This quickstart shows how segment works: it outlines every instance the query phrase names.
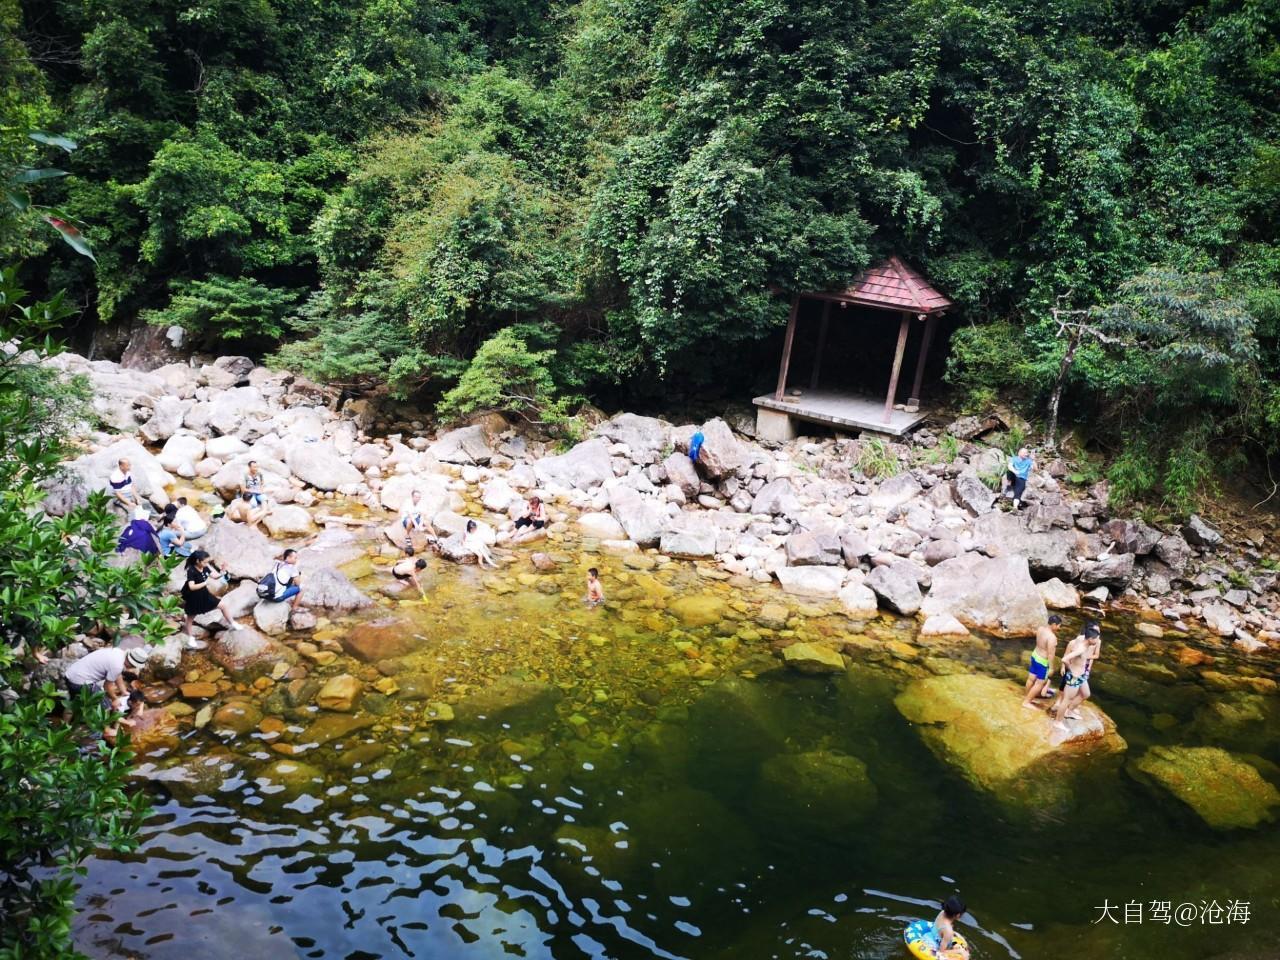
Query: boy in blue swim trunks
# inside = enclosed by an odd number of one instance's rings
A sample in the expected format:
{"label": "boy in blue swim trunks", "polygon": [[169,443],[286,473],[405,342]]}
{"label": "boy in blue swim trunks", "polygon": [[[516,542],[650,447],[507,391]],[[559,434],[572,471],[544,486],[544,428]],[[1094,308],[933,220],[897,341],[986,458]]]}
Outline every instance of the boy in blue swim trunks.
{"label": "boy in blue swim trunks", "polygon": [[1060,615],[1054,614],[1048,617],[1047,624],[1039,628],[1036,633],[1036,645],[1030,657],[1025,695],[1021,705],[1028,709],[1036,709],[1034,701],[1043,694],[1048,684],[1048,678],[1051,671],[1057,644],[1057,633],[1062,622]]}

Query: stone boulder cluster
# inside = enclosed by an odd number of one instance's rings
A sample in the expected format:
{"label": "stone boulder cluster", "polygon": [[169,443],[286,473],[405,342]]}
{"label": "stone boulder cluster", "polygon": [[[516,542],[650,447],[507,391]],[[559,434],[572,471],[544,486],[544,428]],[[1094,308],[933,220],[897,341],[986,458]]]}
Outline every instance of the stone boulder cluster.
{"label": "stone boulder cluster", "polygon": [[[775,581],[789,594],[839,603],[853,616],[869,618],[882,609],[922,618],[924,635],[963,635],[974,629],[1009,636],[1030,635],[1051,610],[1118,598],[1150,611],[1150,631],[1187,630],[1194,619],[1250,650],[1280,638],[1276,574],[1262,569],[1261,538],[1232,548],[1217,529],[1196,516],[1182,526],[1161,528],[1111,514],[1104,483],[1080,493],[1067,484],[1068,465],[1056,460],[1033,473],[1022,511],[1011,512],[990,486],[1003,470],[1004,454],[973,439],[973,425],[965,418],[950,425],[947,441],[921,430],[908,445],[849,439],[756,443],[719,418],[680,426],[626,412],[598,424],[587,438],[566,450],[522,433],[495,414],[431,436],[414,411],[364,399],[339,402],[333,390],[237,356],[139,371],[63,353],[47,364],[89,378],[96,411],[113,433],[88,435],[88,451],[73,462],[67,479],[50,490],[46,508],[59,513],[101,487],[121,456],[129,457],[141,493],[161,508],[179,481],[205,481],[224,498],[234,494],[249,460],[257,460],[275,508],[263,532],[219,523],[203,545],[236,578],[255,579],[265,574],[280,543],[324,529],[303,555],[310,604],[329,610],[357,609],[365,599],[336,568],[364,553],[352,532],[319,510],[331,499],[362,506],[384,526],[389,551],[404,539],[394,517],[415,491],[447,559],[468,560],[461,538],[470,518],[489,542],[538,495],[547,506],[551,540],[583,539],[639,568],[657,555],[694,560],[755,581]],[[275,611],[258,615],[260,632],[279,633],[289,626]],[[880,477],[865,476],[859,468],[872,443],[878,444]],[[234,592],[246,610],[254,600],[244,584]],[[688,454],[696,432],[703,440],[696,463]]]}

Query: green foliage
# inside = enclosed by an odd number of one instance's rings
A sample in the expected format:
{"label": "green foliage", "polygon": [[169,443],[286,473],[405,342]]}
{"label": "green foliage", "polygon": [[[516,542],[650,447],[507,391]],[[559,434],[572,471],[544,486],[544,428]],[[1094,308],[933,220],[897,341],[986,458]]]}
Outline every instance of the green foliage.
{"label": "green foliage", "polygon": [[442,419],[451,420],[480,411],[494,410],[513,414],[551,427],[562,427],[571,419],[567,411],[579,398],[559,397],[549,368],[555,355],[553,350],[531,351],[513,328],[506,328],[482,344],[455,387],[444,395],[437,410]]}
{"label": "green foliage", "polygon": [[267,287],[250,278],[236,279],[215,275],[206,280],[179,280],[172,283],[173,295],[165,308],[143,312],[143,318],[151,324],[165,326],[178,325],[204,341],[235,340],[277,341],[286,331],[286,319],[298,299],[298,292]]}
{"label": "green foliage", "polygon": [[889,448],[885,441],[879,438],[870,438],[860,442],[858,456],[854,466],[856,472],[869,479],[881,480],[896,476],[901,471],[901,465],[897,457]]}
{"label": "green foliage", "polygon": [[[119,624],[123,616],[137,620],[137,632],[154,643],[170,632],[163,613],[173,611],[174,599],[162,599],[168,570],[163,563],[120,568],[112,564],[119,522],[101,494],[61,518],[40,511],[47,483],[56,482],[64,451],[56,414],[50,423],[44,414],[64,409],[63,391],[48,382],[33,395],[31,385],[53,375],[33,363],[33,353],[0,353],[0,688],[6,692],[0,704],[0,835],[0,958],[69,956],[76,868],[96,847],[130,851],[146,802],[124,789],[132,756],[125,745],[109,748],[95,739],[111,719],[100,699],[84,694],[68,724],[53,716],[55,689],[30,674],[35,650],[61,648],[77,634]],[[41,348],[36,340],[70,313],[62,299],[23,305],[24,292],[16,284],[14,270],[0,271],[0,340]]]}

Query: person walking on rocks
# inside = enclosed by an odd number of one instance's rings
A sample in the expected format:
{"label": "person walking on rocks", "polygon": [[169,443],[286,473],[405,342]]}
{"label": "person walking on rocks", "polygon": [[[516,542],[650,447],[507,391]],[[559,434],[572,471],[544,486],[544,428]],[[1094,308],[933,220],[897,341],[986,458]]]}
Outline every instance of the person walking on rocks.
{"label": "person walking on rocks", "polygon": [[1081,715],[1072,712],[1092,695],[1087,685],[1093,663],[1100,652],[1101,636],[1099,623],[1091,621],[1085,627],[1082,633],[1072,640],[1062,656],[1062,695],[1050,711],[1056,721],[1055,726],[1065,730],[1067,720],[1079,720]]}
{"label": "person walking on rocks", "polygon": [[1009,458],[1005,481],[1005,495],[1010,497],[1015,510],[1019,509],[1030,474],[1035,464],[1034,457],[1028,447],[1021,447],[1014,456]]}
{"label": "person walking on rocks", "polygon": [[1057,636],[1062,620],[1058,614],[1048,616],[1047,624],[1037,629],[1035,648],[1031,654],[1026,685],[1026,693],[1022,702],[1023,707],[1029,709],[1037,709],[1033,702],[1046,690],[1057,645]]}
{"label": "person walking on rocks", "polygon": [[114,497],[113,505],[122,510],[128,515],[132,513],[143,506],[137,491],[131,471],[131,462],[126,458],[120,458],[117,464],[117,468],[108,479]]}
{"label": "person walking on rocks", "polygon": [[226,579],[227,574],[213,566],[207,551],[195,549],[186,560],[184,582],[180,592],[184,617],[184,629],[188,637],[187,648],[195,650],[204,649],[206,644],[191,636],[194,618],[217,609],[230,629],[239,629],[240,625],[231,615],[225,600],[214,595],[209,589],[211,580]]}
{"label": "person walking on rocks", "polygon": [[292,610],[296,610],[301,601],[300,581],[302,574],[297,564],[298,552],[291,548],[286,550],[276,559],[272,572],[276,586],[272,598],[274,602],[289,602]]}
{"label": "person walking on rocks", "polygon": [[263,491],[263,477],[256,460],[250,460],[241,483],[241,492],[250,494],[254,506],[261,508],[265,506],[265,497]]}

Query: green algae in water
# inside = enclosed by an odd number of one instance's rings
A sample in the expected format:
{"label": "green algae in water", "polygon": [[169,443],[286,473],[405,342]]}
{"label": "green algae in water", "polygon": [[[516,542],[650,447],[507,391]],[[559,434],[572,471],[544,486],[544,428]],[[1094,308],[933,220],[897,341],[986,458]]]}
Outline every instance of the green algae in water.
{"label": "green algae in water", "polygon": [[[1012,676],[1026,646],[1005,641],[929,646],[916,661],[889,654],[884,644],[911,640],[911,622],[879,620],[869,635],[831,609],[788,619],[789,632],[823,644],[848,640],[849,672],[812,678],[785,671],[770,647],[780,633],[752,616],[765,603],[788,602],[773,590],[742,592],[676,564],[611,583],[613,560],[573,558],[552,575],[450,569],[433,575],[427,604],[386,604],[369,618],[398,617],[414,641],[408,654],[362,660],[341,655],[314,678],[348,672],[364,680],[367,700],[350,715],[316,711],[302,686],[292,701],[281,684],[258,699],[272,725],[229,737],[194,731],[147,758],[158,802],[136,856],[92,862],[82,891],[76,941],[90,956],[206,957],[686,957],[695,958],[902,957],[901,924],[931,911],[924,902],[959,889],[973,907],[975,956],[1182,958],[1266,956],[1279,933],[1273,893],[1280,843],[1275,826],[1215,833],[1174,798],[1115,767],[1078,778],[1069,807],[1033,808],[1019,817],[936,760],[892,700],[915,677],[969,671]],[[1172,683],[1158,670],[1132,670],[1114,644],[1096,701],[1112,713],[1126,739],[1142,745],[1211,744],[1266,728],[1277,700],[1250,692],[1208,690],[1180,666]],[[1208,927],[1093,924],[1103,902],[1251,900],[1251,923]],[[611,605],[588,611],[579,601],[587,563],[603,567]],[[1262,776],[1274,778],[1280,750],[1266,738],[1253,747]],[[696,623],[707,608],[720,611],[716,622]]]}

